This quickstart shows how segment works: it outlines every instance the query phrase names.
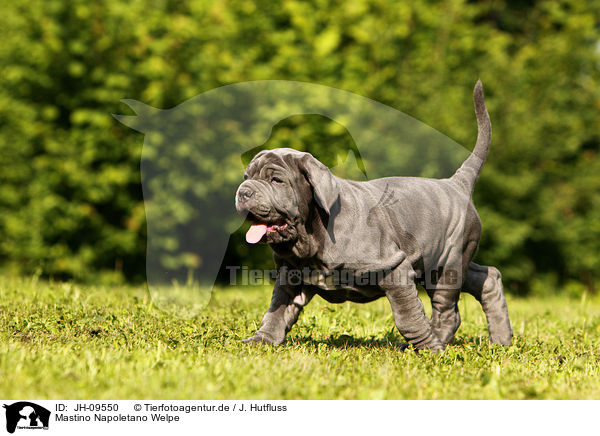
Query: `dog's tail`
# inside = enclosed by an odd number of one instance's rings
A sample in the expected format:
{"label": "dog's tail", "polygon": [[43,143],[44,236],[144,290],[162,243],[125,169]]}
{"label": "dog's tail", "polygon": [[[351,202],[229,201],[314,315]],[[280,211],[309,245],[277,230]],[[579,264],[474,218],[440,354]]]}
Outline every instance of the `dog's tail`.
{"label": "dog's tail", "polygon": [[462,165],[451,178],[462,186],[471,194],[482,168],[488,154],[491,138],[491,124],[485,103],[482,83],[479,79],[475,86],[473,94],[475,110],[478,126],[478,134],[476,144],[474,149],[470,156],[466,159]]}

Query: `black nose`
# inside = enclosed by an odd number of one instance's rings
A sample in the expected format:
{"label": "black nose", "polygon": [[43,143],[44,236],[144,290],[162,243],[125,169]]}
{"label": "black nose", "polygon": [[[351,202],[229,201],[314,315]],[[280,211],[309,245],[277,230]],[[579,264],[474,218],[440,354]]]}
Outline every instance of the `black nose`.
{"label": "black nose", "polygon": [[248,188],[241,188],[238,192],[238,197],[240,201],[245,201],[249,199],[254,195],[254,191]]}

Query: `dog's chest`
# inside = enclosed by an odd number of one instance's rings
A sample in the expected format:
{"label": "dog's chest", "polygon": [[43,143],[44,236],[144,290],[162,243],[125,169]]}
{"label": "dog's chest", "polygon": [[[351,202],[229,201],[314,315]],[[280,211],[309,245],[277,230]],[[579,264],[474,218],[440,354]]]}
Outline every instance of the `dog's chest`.
{"label": "dog's chest", "polygon": [[384,295],[380,288],[373,284],[369,283],[368,279],[358,278],[351,274],[336,270],[332,271],[314,270],[305,269],[302,279],[303,284],[311,287],[319,295],[328,302],[337,303],[348,301],[357,302],[367,302],[372,301]]}
{"label": "dog's chest", "polygon": [[303,284],[312,285],[322,290],[332,291],[339,290],[343,288],[340,279],[342,278],[337,274],[327,274],[321,270],[311,270],[306,269],[303,275],[302,280]]}

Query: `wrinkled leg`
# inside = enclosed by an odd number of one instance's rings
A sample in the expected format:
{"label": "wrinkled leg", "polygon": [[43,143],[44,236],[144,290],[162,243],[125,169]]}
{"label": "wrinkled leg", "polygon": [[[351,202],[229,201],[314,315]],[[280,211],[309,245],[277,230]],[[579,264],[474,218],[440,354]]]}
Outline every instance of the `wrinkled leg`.
{"label": "wrinkled leg", "polygon": [[263,343],[277,345],[282,344],[287,333],[296,322],[302,309],[310,300],[314,294],[309,292],[302,288],[287,286],[276,283],[273,292],[270,306],[267,312],[264,316],[259,329],[253,336],[248,338],[243,341],[245,343]]}
{"label": "wrinkled leg", "polygon": [[443,345],[433,332],[421,302],[417,294],[417,289],[414,281],[415,274],[409,262],[405,261],[387,276],[380,285],[385,292],[387,297],[391,304],[394,320],[398,329],[408,342],[418,349],[443,350]]}
{"label": "wrinkled leg", "polygon": [[458,302],[460,294],[460,290],[448,289],[441,289],[429,290],[428,288],[427,292],[431,300],[432,308],[432,314],[431,323],[432,329],[435,334],[440,340],[443,345],[450,343],[454,339],[454,335],[459,327],[461,322],[458,306]]}
{"label": "wrinkled leg", "polygon": [[480,302],[487,319],[490,343],[508,346],[511,344],[513,334],[508,314],[508,311],[503,289],[500,272],[495,267],[481,266],[472,262],[470,262],[464,286],[464,290],[472,295]]}

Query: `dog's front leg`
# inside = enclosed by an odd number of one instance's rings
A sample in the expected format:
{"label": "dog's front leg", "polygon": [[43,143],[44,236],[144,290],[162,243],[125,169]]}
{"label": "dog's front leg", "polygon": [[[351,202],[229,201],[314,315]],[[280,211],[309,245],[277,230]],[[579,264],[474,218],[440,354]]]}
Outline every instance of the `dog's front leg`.
{"label": "dog's front leg", "polygon": [[276,283],[273,292],[270,306],[267,312],[264,316],[259,329],[253,336],[248,338],[243,341],[245,343],[262,343],[276,345],[282,344],[287,333],[296,322],[302,309],[310,300],[314,294],[307,290],[301,286],[293,286]]}
{"label": "dog's front leg", "polygon": [[416,275],[409,262],[405,261],[383,279],[381,286],[390,302],[395,323],[398,329],[405,339],[417,349],[443,350],[443,346],[441,342],[433,332],[428,318],[425,313],[422,303],[418,296],[415,280]]}

